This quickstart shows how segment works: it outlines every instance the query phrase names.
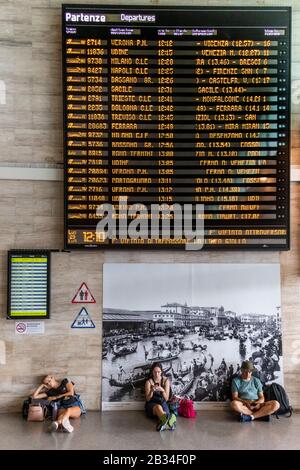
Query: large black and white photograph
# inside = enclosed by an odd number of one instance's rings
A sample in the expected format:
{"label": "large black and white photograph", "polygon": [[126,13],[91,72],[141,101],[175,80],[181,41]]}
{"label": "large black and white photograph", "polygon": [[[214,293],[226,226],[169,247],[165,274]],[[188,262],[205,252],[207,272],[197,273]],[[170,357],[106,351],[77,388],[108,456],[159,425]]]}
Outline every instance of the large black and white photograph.
{"label": "large black and white photograph", "polygon": [[256,370],[253,375],[258,376],[264,385],[275,381],[283,384],[280,282],[280,264],[142,264],[112,263],[103,266],[102,409],[112,408],[113,403],[135,403],[144,401],[144,384],[152,364],[157,361],[162,364],[164,375],[170,379],[173,393],[180,396],[188,395],[195,401],[223,402],[230,399],[230,386],[232,377],[239,373],[242,360],[251,360]]}

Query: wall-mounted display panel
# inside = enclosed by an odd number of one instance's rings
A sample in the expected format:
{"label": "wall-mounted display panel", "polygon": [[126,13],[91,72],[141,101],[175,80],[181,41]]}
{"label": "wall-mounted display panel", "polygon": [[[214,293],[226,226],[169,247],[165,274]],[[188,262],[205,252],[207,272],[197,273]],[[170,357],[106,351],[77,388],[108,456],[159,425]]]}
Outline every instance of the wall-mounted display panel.
{"label": "wall-mounted display panel", "polygon": [[[204,221],[204,248],[289,249],[289,181],[290,71],[291,9],[287,7],[262,8],[182,7],[123,7],[88,5],[64,5],[62,11],[65,181],[65,248],[184,248],[189,238],[183,231],[178,235],[175,208],[192,220],[191,226],[194,230],[198,221]],[[115,228],[108,237],[103,224],[105,209],[98,210],[100,205],[109,205],[113,212],[111,219]],[[170,235],[165,237],[162,225],[167,219],[170,223]],[[153,205],[160,206],[161,211],[154,225]],[[139,221],[140,234],[134,229]],[[131,225],[131,230],[123,231]]]}
{"label": "wall-mounted display panel", "polygon": [[12,319],[39,318],[49,318],[50,312],[50,251],[42,250],[13,250],[8,252],[8,287],[7,310],[7,316]]}

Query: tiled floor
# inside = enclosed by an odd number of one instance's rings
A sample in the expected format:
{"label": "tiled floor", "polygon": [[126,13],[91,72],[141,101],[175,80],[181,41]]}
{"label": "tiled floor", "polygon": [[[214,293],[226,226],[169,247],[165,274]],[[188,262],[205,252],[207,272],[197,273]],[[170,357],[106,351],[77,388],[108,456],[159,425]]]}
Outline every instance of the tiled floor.
{"label": "tiled floor", "polygon": [[50,422],[40,423],[29,423],[25,421],[17,414],[0,414],[0,449],[12,450],[19,449],[68,450],[73,449],[100,450],[136,450],[141,449],[172,450],[252,449],[300,449],[300,413],[294,413],[291,418],[282,417],[278,420],[274,417],[268,422],[239,423],[228,411],[203,411],[199,410],[196,419],[178,418],[177,430],[160,432],[155,431],[155,421],[147,419],[142,411],[124,411],[88,412],[87,415],[77,420],[72,420],[75,429],[71,434],[59,432],[51,433],[47,429]]}

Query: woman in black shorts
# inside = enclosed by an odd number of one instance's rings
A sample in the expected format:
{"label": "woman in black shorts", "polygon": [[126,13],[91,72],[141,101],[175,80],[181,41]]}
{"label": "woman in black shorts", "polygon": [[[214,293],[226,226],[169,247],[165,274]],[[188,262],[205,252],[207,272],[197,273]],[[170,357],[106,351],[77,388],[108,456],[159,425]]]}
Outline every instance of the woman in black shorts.
{"label": "woman in black shorts", "polygon": [[32,395],[32,398],[37,399],[47,399],[47,401],[58,401],[58,416],[57,420],[52,422],[51,427],[51,431],[57,431],[60,427],[64,431],[71,433],[74,428],[70,423],[69,418],[78,418],[81,414],[81,409],[80,404],[74,390],[74,384],[67,377],[60,382],[53,375],[47,375],[39,386]]}
{"label": "woman in black shorts", "polygon": [[176,426],[176,416],[170,412],[167,402],[168,402],[170,393],[170,384],[168,379],[162,376],[162,367],[160,363],[154,363],[151,368],[149,379],[145,382],[145,393],[146,399],[145,410],[148,417],[157,417],[159,420],[157,427],[157,431],[161,431],[167,429],[173,430]]}

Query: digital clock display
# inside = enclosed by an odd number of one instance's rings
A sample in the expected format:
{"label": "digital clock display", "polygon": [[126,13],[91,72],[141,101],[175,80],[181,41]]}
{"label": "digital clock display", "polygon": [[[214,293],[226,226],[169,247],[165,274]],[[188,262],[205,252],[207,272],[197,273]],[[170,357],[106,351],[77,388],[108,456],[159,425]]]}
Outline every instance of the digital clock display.
{"label": "digital clock display", "polygon": [[[65,247],[69,249],[84,248],[184,248],[199,226],[202,235],[193,240],[204,248],[289,249],[289,241],[290,22],[292,13],[288,7],[277,8],[127,7],[84,5],[62,5],[65,189]],[[191,231],[185,230],[186,219]]]}

